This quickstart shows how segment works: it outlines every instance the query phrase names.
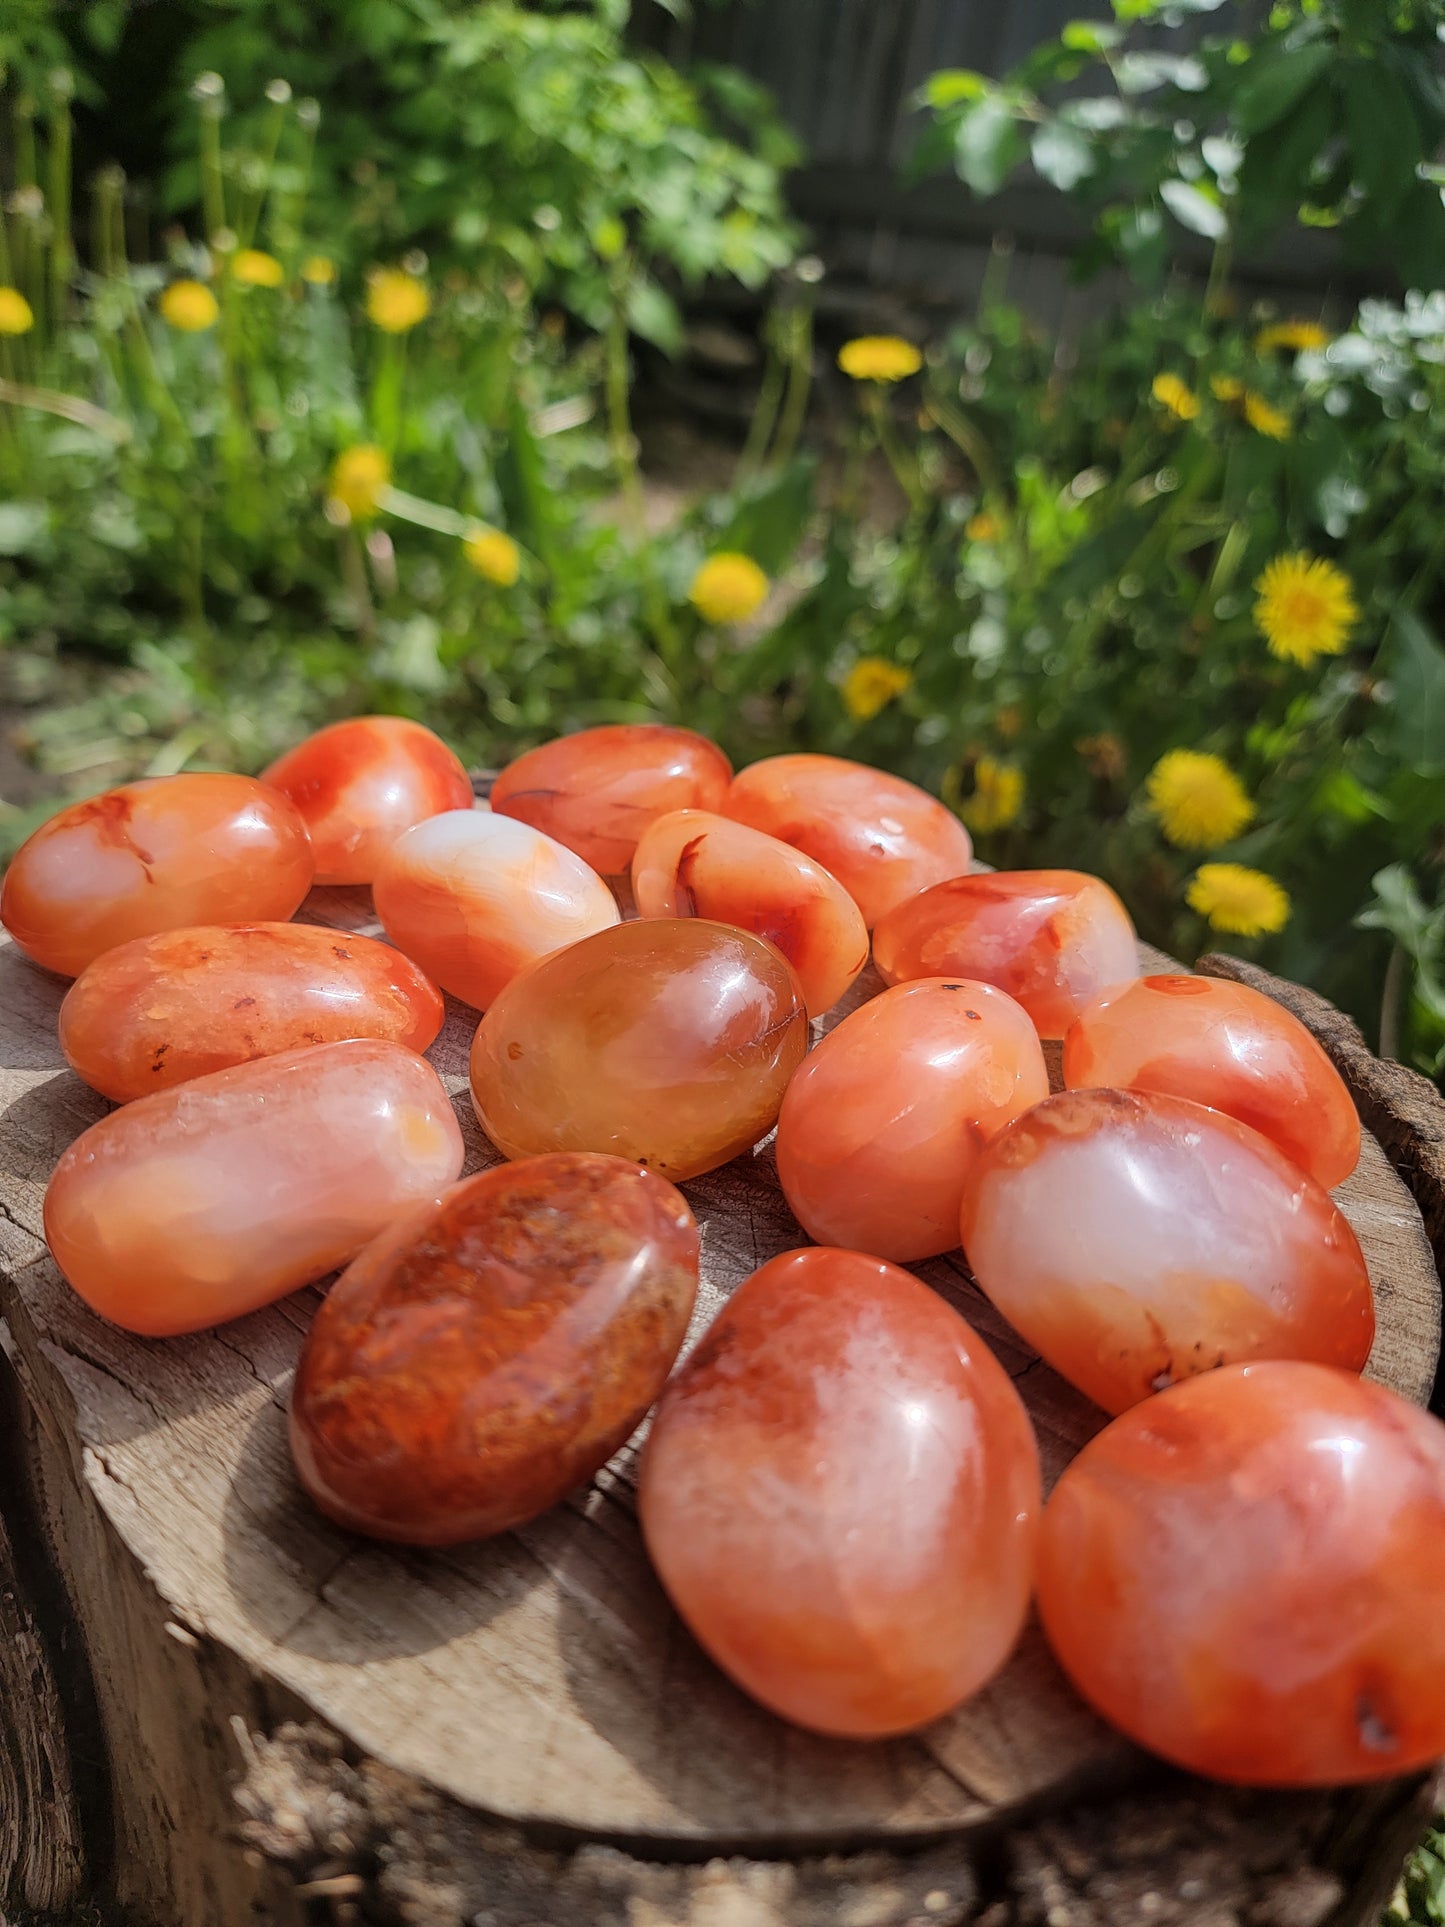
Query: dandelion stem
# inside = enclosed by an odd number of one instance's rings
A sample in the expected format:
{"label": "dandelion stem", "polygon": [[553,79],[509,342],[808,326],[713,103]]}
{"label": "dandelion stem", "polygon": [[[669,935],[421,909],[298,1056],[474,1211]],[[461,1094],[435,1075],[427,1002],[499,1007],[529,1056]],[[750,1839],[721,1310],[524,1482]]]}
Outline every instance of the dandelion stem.
{"label": "dandelion stem", "polygon": [[764,372],[755,403],[745,444],[736,466],[735,485],[748,479],[761,464],[778,418],[787,370],[780,343],[785,321],[781,308],[774,307],[765,331],[767,347]]}
{"label": "dandelion stem", "polygon": [[52,229],[50,252],[50,299],[52,327],[58,328],[64,319],[73,261],[71,222],[71,146],[70,75],[58,69],[51,79],[52,108],[48,130],[48,157],[49,200]]}
{"label": "dandelion stem", "polygon": [[606,372],[605,381],[609,443],[630,531],[638,539],[643,533],[643,500],[637,457],[637,444],[631,423],[629,393],[629,340],[624,298],[620,287],[616,287],[606,335]]}
{"label": "dandelion stem", "polygon": [[926,404],[927,410],[940,429],[960,450],[968,460],[982,489],[1003,499],[1008,498],[1002,474],[983,435],[962,411],[940,398],[930,397]]}
{"label": "dandelion stem", "polygon": [[793,313],[789,356],[788,385],[773,455],[773,463],[779,467],[790,461],[795,451],[806,415],[812,379],[813,335],[813,307],[810,300],[799,304]]}

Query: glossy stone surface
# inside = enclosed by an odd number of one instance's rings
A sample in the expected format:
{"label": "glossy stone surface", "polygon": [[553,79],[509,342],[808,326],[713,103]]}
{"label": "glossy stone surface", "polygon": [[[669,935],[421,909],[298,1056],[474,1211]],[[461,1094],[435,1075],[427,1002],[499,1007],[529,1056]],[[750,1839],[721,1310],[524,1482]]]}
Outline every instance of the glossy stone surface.
{"label": "glossy stone surface", "polygon": [[698,1232],[684,1199],[668,1182],[620,1158],[567,1154],[502,1166],[471,1178],[376,1241],[342,1274],[318,1312],[298,1365],[291,1407],[291,1449],[303,1484],[323,1511],[350,1529],[411,1544],[448,1545],[505,1531],[548,1509],[605,1463],[631,1433],[660,1391],[687,1328],[698,1278]]}
{"label": "glossy stone surface", "polygon": [[848,989],[868,961],[869,935],[854,900],[825,869],[788,844],[714,813],[687,810],[662,816],[642,834],[632,865],[632,896],[642,917],[699,916],[745,929],[774,943],[797,971],[810,1017],[827,1011]]}
{"label": "glossy stone surface", "polygon": [[966,828],[939,800],[897,777],[845,759],[813,754],[788,754],[754,763],[735,776],[721,807],[724,814],[797,847],[829,871],[854,898],[870,930],[892,907],[930,886],[968,870],[972,847]]}
{"label": "glossy stone surface", "polygon": [[980,1153],[964,1190],[962,1243],[975,1279],[1003,1314],[1055,1369],[1107,1410],[1117,1412],[1185,1377],[1251,1358],[1302,1358],[1359,1372],[1367,1360],[1374,1332],[1373,1302],[1365,1263],[1352,1229],[1327,1192],[1267,1140],[1232,1118],[1180,1098],[1107,1089],[1056,1094],[1005,1129]]}
{"label": "glossy stone surface", "polygon": [[476,1033],[469,1068],[478,1120],[495,1145],[510,1159],[563,1150],[608,1152],[639,1161],[674,1181],[707,1171],[756,1144],[772,1128],[787,1084],[807,1048],[807,1020],[797,979],[777,950],[751,935],[701,918],[622,923],[547,959],[513,982],[489,1009]]}
{"label": "glossy stone surface", "polygon": [[81,1298],[111,1322],[146,1336],[168,1336],[211,1327],[273,1301],[343,1264],[400,1213],[451,1183],[462,1169],[463,1145],[455,1114],[437,1075],[423,1058],[395,1043],[357,1039],[294,1051],[222,1070],[128,1105],[89,1128],[62,1155],[45,1194],[45,1234],[55,1261]]}
{"label": "glossy stone surface", "polygon": [[544,955],[619,922],[618,905],[603,880],[569,849],[525,824],[480,809],[439,814],[407,832],[393,845],[372,883],[375,909],[389,937],[446,991],[483,1010],[518,972]]}
{"label": "glossy stone surface", "polygon": [[811,1238],[906,1263],[956,1248],[964,1184],[982,1146],[1006,1124],[1049,1094],[1048,1076],[1038,1036],[1023,1009],[993,987],[965,980],[931,978],[891,988],[847,1016],[810,1052],[788,1087],[779,1118],[776,1152],[779,1176],[790,1207]]}
{"label": "glossy stone surface", "polygon": [[21,949],[44,967],[74,977],[103,952],[138,937],[193,924],[290,918],[311,886],[315,867],[305,825],[288,800],[252,778],[226,774],[186,774],[131,783],[64,809],[36,830],[15,855],[0,891],[0,919]]}
{"label": "glossy stone surface", "polygon": [[641,834],[658,817],[679,809],[717,810],[732,774],[731,764],[715,743],[689,730],[661,724],[603,725],[558,738],[518,757],[498,776],[490,797],[494,810],[533,825],[572,849],[603,876],[626,874]]}
{"label": "glossy stone surface", "polygon": [[1242,984],[1193,975],[1156,975],[1108,990],[1086,1006],[1064,1037],[1063,1079],[1070,1088],[1108,1086],[1169,1093],[1224,1111],[1262,1133],[1327,1189],[1338,1185],[1356,1169],[1360,1150],[1360,1124],[1353,1100],[1332,1062],[1305,1026],[1271,998]]}
{"label": "glossy stone surface", "polygon": [[315,854],[318,884],[369,884],[391,845],[402,832],[441,812],[472,807],[473,788],[463,764],[439,737],[419,723],[397,716],[362,716],[317,730],[270,765],[261,778],[287,795],[307,822]]}
{"label": "glossy stone surface", "polygon": [[900,906],[879,924],[874,936],[874,961],[887,982],[950,974],[975,977],[1003,989],[1026,1009],[1043,1038],[1061,1038],[1081,1009],[1103,990],[1138,976],[1137,944],[1130,919],[1114,892],[1099,879],[1073,870],[1036,870],[959,877],[940,884]]}
{"label": "glossy stone surface", "polygon": [[1040,1490],[1037,1450],[1030,1421],[1009,1379],[982,1341],[943,1300],[905,1272],[858,1253],[816,1247],[784,1254],[756,1271],[734,1295],[662,1395],[642,1458],[638,1501],[648,1552],[673,1603],[704,1648],[743,1690],[786,1719],[827,1734],[864,1738],[916,1729],[978,1690],[1003,1664],[1018,1637],[1029,1601]]}
{"label": "glossy stone surface", "polygon": [[60,1046],[74,1071],[102,1094],[122,1104],[226,1067],[286,1051],[356,1037],[387,1039],[421,1053],[436,1039],[444,1017],[443,998],[415,964],[390,945],[350,933],[297,922],[197,926],[138,939],[107,952],[90,964],[68,991],[59,1013]]}
{"label": "glossy stone surface", "polygon": [[1445,1748],[1445,1427],[1380,1385],[1308,1363],[1272,1362],[1221,1370],[1139,1405],[1096,1436],[1064,1472],[1045,1513],[1039,1548],[1038,1604],[1053,1649],[1083,1696],[1130,1737],[1190,1771],[1245,1784],[1312,1785],[1369,1780],[1422,1768]]}

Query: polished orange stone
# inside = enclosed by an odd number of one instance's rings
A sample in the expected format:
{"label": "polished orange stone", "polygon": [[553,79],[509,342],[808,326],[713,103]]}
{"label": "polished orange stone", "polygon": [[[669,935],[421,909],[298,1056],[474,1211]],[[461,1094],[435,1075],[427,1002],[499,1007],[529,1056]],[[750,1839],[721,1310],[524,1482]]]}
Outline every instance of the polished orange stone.
{"label": "polished orange stone", "polygon": [[570,850],[530,826],[478,809],[436,815],[397,839],[372,883],[377,914],[390,938],[447,992],[483,1010],[521,969],[549,953],[619,922],[618,904],[601,878]]}
{"label": "polished orange stone", "polygon": [[441,812],[472,807],[472,784],[462,763],[440,738],[424,726],[402,717],[380,715],[353,718],[316,731],[272,763],[261,778],[288,796],[307,823],[316,859],[318,884],[368,884],[391,845],[402,832]]}
{"label": "polished orange stone", "polygon": [[305,825],[287,798],[252,778],[226,774],[187,774],[136,782],[70,806],[47,821],[21,846],[6,873],[0,896],[0,920],[23,951],[48,969],[74,977],[103,952],[140,936],[199,923],[290,918],[312,885],[314,862]]}
{"label": "polished orange stone", "polygon": [[684,1199],[668,1182],[634,1164],[607,1156],[564,1154],[509,1164],[472,1177],[377,1240],[342,1274],[317,1314],[298,1365],[291,1406],[291,1447],[303,1485],[323,1511],[345,1526],[383,1539],[423,1545],[449,1545],[506,1531],[545,1511],[599,1469],[629,1436],[661,1390],[687,1328],[698,1279],[698,1232]]}
{"label": "polished orange stone", "polygon": [[1040,1491],[1038,1455],[1030,1421],[1009,1379],[982,1341],[941,1298],[903,1271],[857,1252],[815,1248],[783,1254],[754,1273],[733,1296],[663,1394],[642,1459],[638,1502],[648,1552],[674,1605],[704,1648],[743,1690],[789,1721],[829,1734],[861,1738],[904,1732],[931,1721],[982,1687],[1000,1669],[1018,1638],[1029,1602]]}
{"label": "polished orange stone", "polygon": [[1305,1026],[1267,995],[1227,980],[1180,974],[1148,976],[1106,991],[1083,1009],[1063,1040],[1063,1077],[1069,1087],[1111,1086],[1169,1093],[1224,1111],[1262,1133],[1328,1189],[1343,1182],[1358,1164],[1361,1139],[1359,1119],[1350,1093],[1328,1056]]}
{"label": "polished orange stone", "polygon": [[798,848],[832,874],[853,897],[870,929],[895,905],[931,885],[968,870],[972,852],[967,829],[941,802],[904,780],[864,765],[825,755],[789,753],[754,763],[735,776],[722,806],[722,813]]}
{"label": "polished orange stone", "polygon": [[720,805],[732,773],[729,761],[715,743],[689,730],[663,724],[619,724],[600,726],[555,739],[517,757],[497,778],[489,798],[495,811],[530,824],[568,846],[603,876],[626,874],[640,835],[658,817],[679,809],[716,810]]}
{"label": "polished orange stone", "polygon": [[1065,869],[976,874],[943,882],[898,907],[878,925],[874,937],[874,962],[888,983],[951,974],[974,977],[998,986],[1023,1006],[1044,1038],[1060,1039],[1081,1009],[1104,989],[1138,976],[1137,944],[1131,921],[1115,893],[1098,878]]}
{"label": "polished orange stone", "polygon": [[536,965],[497,997],[477,1030],[471,1055],[471,1086],[478,1118],[493,1143],[510,1159],[563,1150],[610,1152],[640,1162],[674,1180],[697,1175],[752,1147],[771,1129],[787,1084],[807,1048],[807,1020],[798,979],[775,948],[750,934],[700,918],[628,922],[586,939]]}
{"label": "polished orange stone", "polygon": [[956,1248],[964,1184],[982,1146],[1010,1121],[1049,1094],[1048,1076],[1038,1035],[1023,1009],[991,986],[958,979],[927,979],[889,989],[843,1019],[809,1054],[789,1085],[779,1117],[776,1151],[779,1176],[790,1207],[807,1233],[819,1244],[846,1245],[902,1264]]}
{"label": "polished orange stone", "polygon": [[1231,1117],[1176,1097],[1103,1089],[1060,1093],[1008,1126],[980,1152],[965,1187],[961,1224],[963,1247],[976,1280],[1002,1313],[1054,1368],[1108,1411],[1117,1412],[1185,1377],[1250,1358],[1302,1358],[1359,1372],[1368,1358],[1374,1331],[1373,1301],[1365,1263],[1352,1228],[1326,1191],[1266,1139]]}
{"label": "polished orange stone", "polygon": [[99,956],[71,986],[59,1010],[59,1040],[67,1060],[86,1083],[122,1104],[229,1066],[307,1046],[360,1037],[387,1039],[421,1052],[433,1042],[445,1017],[442,996],[411,961],[387,943],[306,923],[269,923],[193,927],[134,940]]}
{"label": "polished orange stone", "polygon": [[862,916],[852,898],[828,872],[792,846],[714,813],[686,810],[662,816],[643,833],[632,862],[632,889],[637,910],[642,917],[699,916],[748,930],[774,943],[797,972],[810,1016],[830,1009],[855,980],[868,960],[869,940]]}
{"label": "polished orange stone", "polygon": [[1382,1386],[1313,1364],[1277,1361],[1222,1369],[1135,1407],[1096,1436],[1065,1471],[1046,1508],[1039,1548],[1038,1604],[1053,1649],[1084,1698],[1133,1739],[1189,1771],[1243,1784],[1301,1786],[1372,1780],[1422,1768],[1445,1752],[1445,1426]]}
{"label": "polished orange stone", "polygon": [[460,1173],[464,1147],[452,1105],[436,1073],[424,1059],[396,1043],[357,1039],[297,1050],[218,1071],[129,1104],[86,1130],[61,1156],[43,1203],[46,1239],[61,1271],[91,1308],[121,1327],[148,1336],[168,1336],[214,1326],[271,1302],[343,1264],[402,1211],[449,1185]]}

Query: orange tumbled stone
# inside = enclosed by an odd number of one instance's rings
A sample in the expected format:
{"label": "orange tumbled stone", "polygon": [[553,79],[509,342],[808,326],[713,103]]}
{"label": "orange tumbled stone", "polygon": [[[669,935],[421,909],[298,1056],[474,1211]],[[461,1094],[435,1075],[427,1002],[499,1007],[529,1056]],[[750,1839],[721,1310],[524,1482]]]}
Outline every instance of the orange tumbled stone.
{"label": "orange tumbled stone", "polygon": [[662,816],[643,833],[632,862],[633,897],[642,917],[698,916],[744,928],[774,943],[797,972],[810,1016],[831,1008],[857,978],[869,958],[868,933],[854,900],[826,870],[791,845],[710,812],[686,810]]}
{"label": "orange tumbled stone", "polygon": [[1022,1627],[1030,1595],[1040,1491],[1037,1449],[1028,1415],[1005,1372],[975,1333],[943,1300],[905,1272],[857,1252],[815,1247],[784,1254],[756,1271],[733,1296],[662,1395],[642,1458],[638,1504],[648,1552],[674,1605],[707,1652],[746,1692],[786,1719],[827,1734],[863,1738],[905,1732],[934,1719],[982,1687],[1006,1661]]}
{"label": "orange tumbled stone", "polygon": [[542,956],[619,922],[618,905],[603,880],[570,850],[528,825],[484,811],[466,810],[437,815],[399,837],[383,861],[372,884],[375,909],[389,937],[445,990],[479,1009],[485,1009],[518,972]]}
{"label": "orange tumbled stone", "polygon": [[606,1156],[563,1154],[503,1166],[471,1178],[376,1241],[342,1274],[318,1312],[300,1358],[291,1403],[291,1448],[302,1483],[323,1512],[353,1530],[416,1545],[448,1545],[507,1531],[552,1506],[605,1463],[635,1428],[660,1391],[686,1330],[698,1278],[698,1233],[685,1201],[668,1182],[630,1162]]}
{"label": "orange tumbled stone", "polygon": [[298,1048],[360,1037],[388,1039],[420,1053],[435,1040],[444,1018],[444,1000],[415,964],[390,945],[346,932],[307,924],[267,923],[192,927],[134,940],[99,956],[72,985],[59,1010],[61,1049],[77,1074],[110,1099],[124,1103],[232,1065]]}
{"label": "orange tumbled stone", "polygon": [[1063,1079],[1070,1088],[1109,1086],[1170,1093],[1228,1113],[1266,1136],[1327,1189],[1342,1183],[1357,1166],[1361,1140],[1359,1119],[1350,1093],[1328,1056],[1305,1026],[1267,995],[1227,980],[1188,975],[1155,975],[1106,991],[1084,1008],[1064,1037]]}
{"label": "orange tumbled stone", "polygon": [[1117,1412],[1182,1378],[1251,1358],[1300,1358],[1359,1372],[1368,1358],[1375,1329],[1369,1276],[1354,1231],[1326,1191],[1259,1133],[1220,1112],[1172,1096],[1098,1089],[1053,1095],[1002,1131],[979,1154],[964,1189],[962,1244],[976,1280],[1002,1313],[1054,1368],[1107,1410]]}
{"label": "orange tumbled stone", "polygon": [[1101,1714],[1141,1744],[1190,1771],[1241,1784],[1297,1786],[1366,1781],[1421,1769],[1445,1751],[1445,1426],[1382,1386],[1313,1364],[1277,1361],[1223,1369],[1139,1405],[1097,1435],[1064,1472],[1045,1511],[1039,1547],[1038,1604],[1047,1636],[1073,1683]]}
{"label": "orange tumbled stone", "polygon": [[307,822],[315,854],[318,884],[334,885],[369,883],[397,835],[441,811],[471,808],[474,790],[463,764],[439,737],[419,723],[401,717],[381,715],[354,718],[320,729],[285,753],[263,772],[262,780],[285,793]]}
{"label": "orange tumbled stone", "polygon": [[904,1263],[951,1250],[959,1243],[959,1218],[965,1180],[982,1146],[1010,1121],[1049,1094],[1048,1076],[1038,1036],[1024,1011],[1007,996],[986,984],[930,978],[888,989],[842,1020],[809,1054],[789,1085],[779,1117],[776,1151],[779,1176],[790,1207],[810,1237]]}
{"label": "orange tumbled stone", "polygon": [[1073,870],[1036,870],[961,876],[937,885],[897,907],[874,931],[874,962],[887,982],[952,974],[975,977],[1003,989],[1025,1008],[1043,1038],[1060,1039],[1084,1005],[1106,988],[1138,976],[1137,946],[1132,923],[1115,893],[1099,879]]}
{"label": "orange tumbled stone", "polygon": [[807,1048],[807,1019],[796,975],[774,947],[748,933],[701,919],[658,919],[619,924],[542,961],[507,987],[490,1007],[477,1030],[469,1067],[477,1117],[494,1144],[510,1159],[566,1150],[608,1152],[635,1160],[676,1181],[712,1169],[755,1144],[772,1128],[788,1082]]}
{"label": "orange tumbled stone", "polygon": [[70,806],[46,822],[21,846],[6,873],[0,896],[0,920],[22,950],[46,968],[74,977],[101,953],[138,937],[199,923],[290,918],[312,885],[315,866],[305,825],[286,797],[252,778],[226,774],[186,774],[136,782]]}
{"label": "orange tumbled stone", "polygon": [[721,808],[724,814],[798,848],[832,874],[854,898],[870,930],[894,905],[934,884],[968,870],[972,852],[968,830],[940,801],[904,780],[865,765],[825,755],[788,753],[751,764],[733,779]]}
{"label": "orange tumbled stone", "polygon": [[550,741],[518,757],[499,774],[490,796],[494,810],[530,824],[572,849],[604,877],[626,874],[640,835],[657,817],[679,809],[717,810],[733,773],[729,761],[715,743],[689,730],[662,724],[615,724],[585,730]]}
{"label": "orange tumbled stone", "polygon": [[134,1102],[90,1127],[63,1153],[47,1189],[43,1213],[46,1239],[60,1271],[91,1308],[121,1327],[148,1336],[168,1336],[214,1326],[271,1302],[343,1264],[402,1211],[449,1185],[460,1173],[464,1143],[446,1091],[427,1061],[396,1043],[355,1039],[293,1051],[222,1070]]}

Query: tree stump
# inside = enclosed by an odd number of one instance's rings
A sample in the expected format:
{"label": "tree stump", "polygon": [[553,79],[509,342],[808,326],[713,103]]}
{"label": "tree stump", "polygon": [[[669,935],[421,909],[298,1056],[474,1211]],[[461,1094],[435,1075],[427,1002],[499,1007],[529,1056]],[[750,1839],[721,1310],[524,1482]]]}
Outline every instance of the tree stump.
{"label": "tree stump", "polygon": [[[1426,1776],[1333,1794],[1255,1795],[1214,1788],[1163,1767],[1103,1727],[1070,1692],[1033,1627],[1002,1676],[972,1702],[916,1736],[864,1746],[799,1733],[751,1704],[710,1665],[671,1612],[643,1556],[633,1505],[634,1440],[586,1489],[517,1534],[437,1554],[385,1548],[345,1534],[313,1512],[293,1480],[283,1429],[289,1378],[318,1293],[309,1290],[216,1332],[165,1342],[128,1337],[92,1316],[58,1276],[41,1243],[41,1196],[58,1154],[109,1107],[63,1066],[54,1031],[63,985],[0,948],[0,1298],[7,1363],[0,1429],[0,1916],[61,1922],[114,1917],[166,1927],[378,1921],[438,1927],[951,1927],[1360,1927],[1373,1919],[1433,1804]],[[1340,1198],[1367,1251],[1380,1317],[1370,1372],[1422,1404],[1432,1394],[1440,1348],[1439,1251],[1445,1242],[1445,1107],[1424,1080],[1374,1060],[1331,1008],[1225,959],[1213,961],[1291,1003],[1334,1053],[1374,1134]],[[754,1266],[800,1242],[766,1149],[684,1186],[704,1231],[703,1284],[693,1336]],[[955,1256],[915,1268],[987,1337],[1030,1406],[1049,1480],[1104,1420],[1002,1325]],[[473,1171],[494,1161],[466,1101],[465,1061],[476,1014],[455,1005],[431,1057],[454,1092]],[[301,915],[342,929],[375,929],[364,892],[316,891]]]}

